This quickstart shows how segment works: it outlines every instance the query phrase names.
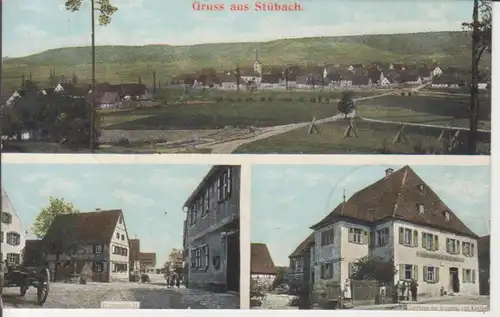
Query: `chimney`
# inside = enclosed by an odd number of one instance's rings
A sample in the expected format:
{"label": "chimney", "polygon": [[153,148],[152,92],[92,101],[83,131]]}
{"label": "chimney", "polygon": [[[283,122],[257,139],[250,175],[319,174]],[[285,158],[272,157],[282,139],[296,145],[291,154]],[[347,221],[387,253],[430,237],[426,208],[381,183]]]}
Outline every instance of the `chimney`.
{"label": "chimney", "polygon": [[390,168],[389,168],[385,170],[385,175],[386,179],[388,177],[393,173],[394,169]]}

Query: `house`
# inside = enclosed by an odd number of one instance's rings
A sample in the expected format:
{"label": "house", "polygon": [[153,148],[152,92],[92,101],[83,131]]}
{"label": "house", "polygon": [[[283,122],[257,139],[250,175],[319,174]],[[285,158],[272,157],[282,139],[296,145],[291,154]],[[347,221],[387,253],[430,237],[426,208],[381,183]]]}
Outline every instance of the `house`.
{"label": "house", "polygon": [[431,71],[430,76],[431,74],[431,78],[429,79],[433,79],[434,77],[438,77],[442,75],[443,75],[444,72],[442,70],[437,64]]}
{"label": "house", "polygon": [[464,85],[464,83],[459,77],[451,75],[444,74],[439,76],[433,77],[431,85],[432,88],[458,88]]}
{"label": "house", "polygon": [[40,93],[43,95],[49,95],[55,92],[55,88],[44,88],[40,90]]}
{"label": "house", "polygon": [[41,93],[40,90],[36,89],[20,89],[22,90],[14,91],[13,93],[6,101],[5,103],[8,107],[12,105],[16,99],[20,98],[31,99],[36,99],[39,95],[40,97]]}
{"label": "house", "polygon": [[491,264],[490,257],[491,248],[490,241],[490,235],[479,238],[478,243],[478,250],[479,272],[479,289],[481,295],[490,295],[490,268]]}
{"label": "house", "polygon": [[[227,73],[223,73],[225,74],[217,74],[217,80],[219,84],[220,82],[220,89],[227,90],[235,90],[239,87],[237,87],[237,82],[236,78],[233,74]],[[244,87],[244,83],[242,80],[240,83],[241,86],[240,89]]]}
{"label": "house", "polygon": [[387,76],[387,77],[382,75],[382,78],[380,82],[380,87],[385,88],[389,88],[393,87],[396,83],[395,82],[391,77]]}
{"label": "house", "polygon": [[400,76],[399,80],[400,82],[400,83],[408,85],[421,85],[423,82],[422,78],[421,78],[416,74],[409,73],[403,72]]}
{"label": "house", "polygon": [[[83,274],[84,268],[91,268],[90,280],[103,282],[118,281],[129,281],[129,240],[123,213],[121,209],[109,210],[103,210],[97,209],[91,212],[61,215],[55,217],[43,239],[44,258],[48,263],[50,269],[56,272],[57,279],[64,279],[74,274]],[[64,274],[55,268],[65,267]]]}
{"label": "house", "polygon": [[225,289],[239,292],[240,270],[240,253],[239,230],[240,208],[240,166],[213,166],[186,201],[183,208],[186,213],[185,238],[184,249],[186,268],[185,277],[190,287]]}
{"label": "house", "polygon": [[354,76],[353,80],[352,81],[352,85],[353,87],[362,88],[372,87],[372,82],[370,77],[366,76]]}
{"label": "house", "polygon": [[67,95],[73,97],[79,97],[77,98],[83,97],[89,93],[89,89],[75,86],[74,84],[68,83],[60,83],[54,88],[54,92],[61,94]]}
{"label": "house", "polygon": [[22,226],[21,221],[3,187],[1,190],[2,194],[1,207],[1,219],[0,242],[1,243],[0,256],[1,261],[7,260],[9,265],[17,265],[22,263],[22,252],[25,246],[25,232]]}
{"label": "house", "polygon": [[141,268],[140,265],[140,240],[138,239],[129,239],[130,246],[129,247],[129,268],[130,272],[134,272],[135,273],[139,272]]}
{"label": "house", "polygon": [[275,89],[279,88],[280,84],[281,78],[280,74],[263,74],[261,80],[260,87],[266,89]]}
{"label": "house", "polygon": [[250,269],[251,279],[256,283],[257,287],[262,288],[267,290],[271,290],[277,275],[277,271],[269,251],[266,244],[260,243],[251,243],[251,264]]}
{"label": "house", "polygon": [[156,265],[156,253],[148,252],[140,252],[139,255],[139,259],[140,271],[150,273],[155,271]]}
{"label": "house", "polygon": [[[312,270],[308,276],[304,277],[304,265],[306,261],[311,262],[314,257],[312,256],[306,256],[314,251],[315,239],[315,234],[313,232],[297,246],[297,247],[289,256],[290,261],[289,272],[289,283],[290,289],[297,289],[301,287],[305,282],[309,282],[314,281],[314,276]],[[314,263],[310,264],[314,266]]]}
{"label": "house", "polygon": [[432,296],[439,295],[442,287],[447,293],[474,295],[479,295],[478,270],[477,237],[445,204],[438,196],[408,165],[398,170],[387,169],[380,180],[360,190],[347,200],[341,203],[321,221],[311,227],[315,232],[315,240],[314,293],[322,292],[327,285],[342,285],[355,272],[357,259],[366,257],[393,264],[396,270],[392,281],[394,285],[400,281],[416,280],[419,285],[418,294]]}
{"label": "house", "polygon": [[261,78],[261,74],[253,69],[251,68],[240,68],[240,77],[243,81],[248,82],[253,82],[257,84],[260,84]]}
{"label": "house", "polygon": [[[120,108],[121,102],[118,92],[105,92],[101,94],[96,96],[96,100],[95,104],[97,108],[104,109]],[[90,94],[87,98],[91,104],[93,94]]]}
{"label": "house", "polygon": [[432,75],[430,70],[426,67],[421,67],[417,69],[417,75],[425,82],[431,80]]}

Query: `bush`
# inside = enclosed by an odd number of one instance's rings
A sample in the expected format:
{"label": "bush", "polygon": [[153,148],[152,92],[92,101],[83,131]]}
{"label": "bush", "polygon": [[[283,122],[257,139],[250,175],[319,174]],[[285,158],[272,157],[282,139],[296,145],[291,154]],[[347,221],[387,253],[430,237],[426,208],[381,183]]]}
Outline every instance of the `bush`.
{"label": "bush", "polygon": [[255,100],[251,97],[246,97],[246,101],[248,102],[252,102]]}
{"label": "bush", "polygon": [[401,92],[401,96],[405,96],[405,92]]}
{"label": "bush", "polygon": [[311,97],[310,99],[309,97],[309,101],[312,103],[315,103],[316,102],[316,98],[315,97]]}
{"label": "bush", "polygon": [[130,146],[130,143],[129,139],[125,138],[120,138],[117,143],[120,146]]}
{"label": "bush", "polygon": [[271,96],[267,98],[267,101],[272,102],[273,100],[273,98]]}
{"label": "bush", "polygon": [[317,98],[317,103],[321,103],[322,102],[322,98],[323,97],[319,96]]}
{"label": "bush", "polygon": [[225,99],[221,96],[217,96],[216,98],[215,96],[215,101],[217,102],[221,102]]}
{"label": "bush", "polygon": [[143,273],[142,275],[141,273],[141,281],[142,283],[146,283],[150,282],[150,278],[148,274]]}
{"label": "bush", "polygon": [[263,102],[267,101],[266,100],[266,98],[264,97],[260,97],[260,101]]}

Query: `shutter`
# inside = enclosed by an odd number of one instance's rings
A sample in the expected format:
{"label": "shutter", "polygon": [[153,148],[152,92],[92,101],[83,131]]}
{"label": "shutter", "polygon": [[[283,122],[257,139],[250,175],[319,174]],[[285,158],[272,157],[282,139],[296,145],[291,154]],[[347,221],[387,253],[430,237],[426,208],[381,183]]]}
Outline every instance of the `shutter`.
{"label": "shutter", "polygon": [[462,269],[462,282],[465,283],[466,281],[466,270],[464,269]]}
{"label": "shutter", "polygon": [[461,244],[462,254],[466,255],[466,251],[465,248],[466,250],[465,246],[465,242],[462,242]]}
{"label": "shutter", "polygon": [[427,236],[427,234],[426,233],[422,233],[421,236],[421,246],[426,249],[427,249],[426,247],[426,243],[425,239]]}
{"label": "shutter", "polygon": [[399,230],[399,244],[404,244],[404,229],[400,227]]}
{"label": "shutter", "polygon": [[352,276],[353,272],[353,265],[352,263],[348,263],[348,278],[350,278]]}
{"label": "shutter", "polygon": [[438,235],[435,235],[434,238],[434,250],[437,251],[439,250],[439,239]]}
{"label": "shutter", "polygon": [[375,231],[371,231],[370,234],[370,241],[369,239],[370,243],[369,246],[372,247],[374,247],[376,244]]}
{"label": "shutter", "polygon": [[363,244],[368,244],[369,246],[370,242],[370,237],[368,231],[364,230],[363,233],[364,237],[363,240]]}
{"label": "shutter", "polygon": [[415,230],[413,232],[414,237],[413,238],[413,245],[416,247],[418,247],[418,232],[419,231]]}
{"label": "shutter", "polygon": [[460,241],[456,240],[456,250],[457,254],[460,254]]}
{"label": "shutter", "polygon": [[92,251],[94,255],[95,253],[96,255],[96,246],[94,243],[93,248],[92,250],[94,251]]}
{"label": "shutter", "polygon": [[404,264],[400,264],[399,267],[399,279],[402,280],[403,280],[405,276],[404,275],[405,270],[405,266]]}
{"label": "shutter", "polygon": [[354,230],[353,228],[349,228],[348,242],[353,242],[354,238],[353,239],[354,234]]}
{"label": "shutter", "polygon": [[473,257],[475,256],[475,245],[472,243],[471,242],[470,249],[470,256]]}
{"label": "shutter", "polygon": [[231,187],[232,183],[231,169],[233,168],[229,167],[227,171],[228,179],[228,194],[230,194],[232,189]]}
{"label": "shutter", "polygon": [[427,266],[423,266],[423,281],[427,282],[428,281],[427,276],[427,271],[428,267]]}
{"label": "shutter", "polygon": [[324,278],[324,264],[321,264],[320,268],[320,272],[321,278]]}
{"label": "shutter", "polygon": [[418,281],[418,267],[419,266],[415,265],[413,267],[413,272],[412,276],[413,274],[412,278],[416,281]]}
{"label": "shutter", "polygon": [[438,283],[439,281],[439,267],[435,267],[435,282]]}
{"label": "shutter", "polygon": [[472,275],[472,283],[476,283],[476,272],[474,269],[470,271],[473,273],[471,273]]}

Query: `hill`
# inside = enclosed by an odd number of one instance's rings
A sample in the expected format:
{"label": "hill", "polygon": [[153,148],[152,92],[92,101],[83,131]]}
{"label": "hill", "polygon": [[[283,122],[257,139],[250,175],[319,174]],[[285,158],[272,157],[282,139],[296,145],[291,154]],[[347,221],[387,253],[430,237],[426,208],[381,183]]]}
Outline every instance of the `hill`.
{"label": "hill", "polygon": [[[259,43],[223,43],[182,46],[160,45],[132,46],[96,46],[97,75],[98,81],[135,81],[141,76],[145,83],[152,82],[151,73],[156,70],[157,78],[165,83],[172,75],[196,70],[205,67],[224,69],[253,64],[255,50],[259,47],[259,58],[264,65],[337,63],[342,64],[380,62],[403,63],[414,63],[438,61],[441,65],[468,68],[470,64],[470,34],[466,32],[431,32],[425,33],[349,36],[283,39]],[[74,71],[81,80],[87,81],[91,76],[91,47],[68,47],[55,49],[20,58],[10,58],[4,61],[5,87],[19,86],[22,74],[32,73],[33,80],[39,82],[47,82],[51,67],[60,75],[65,75],[68,79]]]}

